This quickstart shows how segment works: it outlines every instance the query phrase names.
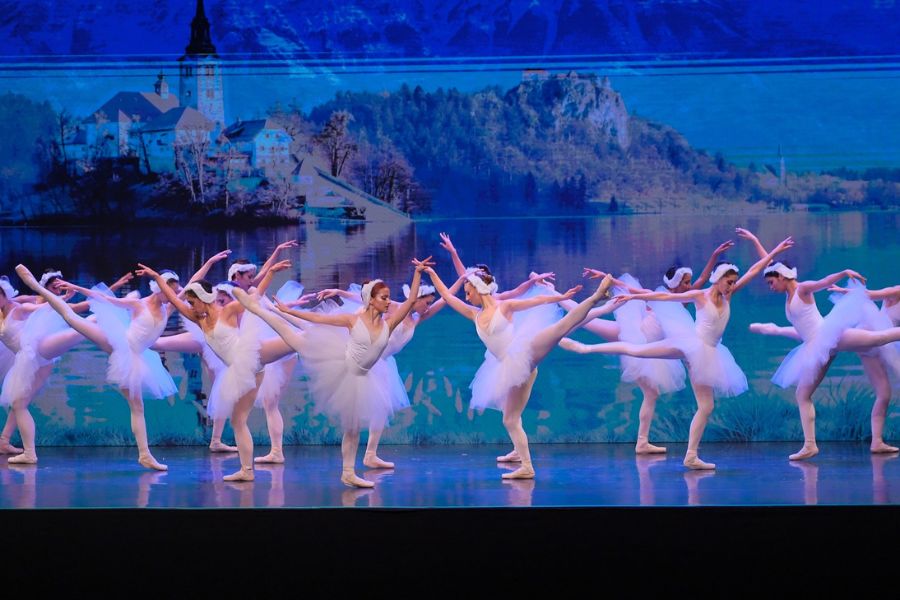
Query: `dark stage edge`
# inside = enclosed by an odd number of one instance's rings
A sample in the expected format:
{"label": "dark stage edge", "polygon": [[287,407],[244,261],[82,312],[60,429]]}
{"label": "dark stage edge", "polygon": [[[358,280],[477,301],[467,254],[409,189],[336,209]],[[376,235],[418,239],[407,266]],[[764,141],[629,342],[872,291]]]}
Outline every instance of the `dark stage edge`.
{"label": "dark stage edge", "polygon": [[[648,597],[686,592],[705,597],[765,596],[807,583],[807,590],[840,585],[860,591],[885,581],[896,590],[900,513],[900,460],[871,457],[863,444],[822,444],[822,454],[806,467],[787,465],[786,455],[796,444],[704,444],[704,457],[722,465],[715,475],[694,476],[680,467],[681,445],[671,445],[670,456],[644,471],[628,444],[535,445],[539,479],[523,490],[503,483],[491,458],[505,448],[384,446],[384,457],[398,460],[399,469],[379,480],[376,492],[353,492],[336,482],[339,450],[335,447],[290,447],[280,476],[261,469],[256,483],[220,487],[204,448],[160,448],[156,456],[167,459],[172,471],[160,477],[131,466],[132,450],[115,448],[42,449],[40,466],[30,469],[1,467],[0,484],[2,532],[17,581],[54,587],[77,581],[103,590],[140,579],[143,590],[173,591],[174,577],[196,577],[197,593],[218,589],[266,592],[343,591],[342,598],[375,582],[392,584],[387,593],[404,597],[476,597],[474,585],[510,591],[534,585],[562,586],[555,597],[583,597],[568,586],[575,583],[597,585],[597,597],[610,592]],[[161,579],[146,574],[145,563],[160,569]],[[432,586],[429,593],[413,593],[412,584]],[[451,507],[446,499],[478,501]],[[419,506],[399,506],[412,498],[419,498]]]}

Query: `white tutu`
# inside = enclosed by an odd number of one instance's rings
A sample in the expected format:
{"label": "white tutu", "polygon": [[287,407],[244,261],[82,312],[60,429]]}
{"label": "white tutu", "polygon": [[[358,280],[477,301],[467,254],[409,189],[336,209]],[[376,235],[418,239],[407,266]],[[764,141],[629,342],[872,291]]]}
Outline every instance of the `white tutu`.
{"label": "white tutu", "polygon": [[312,326],[305,330],[308,351],[301,353],[303,367],[308,375],[316,413],[322,413],[340,423],[345,430],[378,429],[386,426],[393,411],[392,399],[396,384],[396,373],[392,374],[386,362],[380,358],[387,341],[386,324],[379,339],[372,343],[369,331],[358,318],[351,333],[343,327],[324,325]]}
{"label": "white tutu", "polygon": [[[129,393],[135,396],[140,392],[142,398],[162,399],[175,394],[177,389],[171,376],[162,364],[159,354],[149,348],[159,337],[166,325],[165,306],[163,306],[163,319],[159,322],[155,322],[146,305],[134,319],[128,310],[111,304],[101,299],[90,299],[89,303],[100,327],[104,332],[112,348],[108,362],[107,378],[110,383],[129,390]],[[104,284],[99,284],[92,289],[108,295],[113,295]]]}
{"label": "white tutu", "polygon": [[[470,387],[472,394],[470,405],[471,409],[482,410],[488,408],[504,410],[508,394],[511,389],[525,383],[529,378],[533,369],[531,351],[531,341],[536,334],[559,320],[565,312],[556,304],[544,304],[527,310],[514,313],[512,323],[503,317],[499,309],[496,310],[486,331],[480,330],[476,319],[476,330],[487,348],[484,361],[477,371]],[[523,297],[551,294],[556,292],[540,286],[534,286]]]}
{"label": "white tutu", "polygon": [[235,328],[224,324],[220,318],[211,332],[205,332],[205,338],[210,348],[221,360],[225,367],[217,374],[210,393],[207,412],[212,418],[224,418],[231,417],[234,407],[240,398],[257,387],[257,375],[261,370],[259,363],[259,353],[260,343],[259,332],[262,322],[258,317],[246,310],[242,315],[239,327]]}
{"label": "white tutu", "polygon": [[[895,326],[883,303],[881,310],[867,297],[860,309],[859,321],[855,326],[870,331],[880,331],[892,328]],[[860,354],[866,356],[877,356],[885,367],[895,388],[900,386],[900,342],[894,342],[886,345],[879,346]],[[830,295],[830,299],[836,306],[842,304],[846,299],[846,294],[835,294]],[[851,279],[850,288],[862,286]]]}
{"label": "white tutu", "polygon": [[405,318],[392,332],[382,356],[382,360],[386,363],[390,373],[389,381],[391,386],[391,404],[394,411],[402,410],[410,406],[410,402],[406,387],[400,375],[395,355],[402,350],[411,341],[416,329],[416,325],[409,325]]}
{"label": "white tutu", "polygon": [[47,304],[43,304],[26,319],[19,335],[20,350],[15,353],[12,365],[3,380],[2,391],[0,395],[0,405],[10,406],[15,399],[29,397],[35,392],[34,387],[36,373],[41,368],[59,360],[57,358],[49,360],[39,354],[38,345],[45,337],[64,330],[68,326],[60,315]]}
{"label": "white tutu", "polygon": [[715,346],[710,346],[695,336],[690,338],[681,338],[669,340],[685,354],[692,383],[712,387],[717,397],[731,397],[739,395],[748,390],[748,380],[727,347],[720,343]]}
{"label": "white tutu", "polygon": [[[815,379],[821,369],[831,358],[844,331],[859,324],[864,306],[869,300],[863,287],[853,287],[811,331],[798,322],[793,323],[804,340],[787,355],[771,379],[774,383],[783,388],[799,385],[810,385]],[[803,302],[795,296],[798,304]]]}
{"label": "white tutu", "polygon": [[[681,361],[669,359],[639,358],[622,355],[620,358],[623,382],[632,383],[642,379],[651,383],[660,394],[671,393],[685,388],[686,373]],[[662,340],[666,335],[655,312],[649,309],[644,301],[632,300],[624,304],[613,313],[619,326],[619,340],[626,342],[640,344]],[[619,277],[620,281],[634,288],[641,288],[640,282],[628,273]],[[622,295],[628,292],[623,288],[613,288],[614,295]]]}
{"label": "white tutu", "polygon": [[[280,359],[264,366],[264,376],[258,390],[254,405],[259,408],[271,400],[275,399],[282,391],[293,370],[293,366],[288,362],[297,356],[294,352]],[[303,294],[304,288],[302,284],[293,280],[285,283],[276,294],[276,298],[283,303],[295,301]],[[278,338],[278,334],[264,322],[260,322],[260,331],[261,341]]]}
{"label": "white tutu", "polygon": [[663,309],[666,313],[661,321],[666,335],[666,340],[684,353],[692,384],[710,386],[717,396],[729,397],[739,395],[748,389],[747,378],[735,361],[731,353],[721,342],[721,338],[730,317],[730,303],[726,303],[720,310],[714,306],[711,300],[703,308],[697,306],[697,316],[693,329],[687,329],[686,310],[682,305],[672,302],[680,310]]}

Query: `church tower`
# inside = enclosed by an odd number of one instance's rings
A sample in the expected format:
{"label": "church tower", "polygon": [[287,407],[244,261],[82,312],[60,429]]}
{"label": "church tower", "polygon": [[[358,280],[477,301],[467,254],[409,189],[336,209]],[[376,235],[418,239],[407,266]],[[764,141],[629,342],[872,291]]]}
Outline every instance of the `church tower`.
{"label": "church tower", "polygon": [[196,12],[191,24],[190,40],[184,55],[179,60],[179,96],[180,106],[195,108],[220,127],[224,127],[225,121],[221,68],[216,51],[211,39],[209,22],[205,14],[203,0],[197,0]]}

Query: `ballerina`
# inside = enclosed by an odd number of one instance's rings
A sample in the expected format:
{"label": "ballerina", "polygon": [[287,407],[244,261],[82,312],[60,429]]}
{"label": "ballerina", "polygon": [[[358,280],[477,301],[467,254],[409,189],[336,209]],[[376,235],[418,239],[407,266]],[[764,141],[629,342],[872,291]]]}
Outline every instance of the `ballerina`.
{"label": "ballerina", "polygon": [[[635,448],[635,454],[664,454],[668,449],[649,443],[649,432],[655,412],[656,402],[661,394],[671,393],[685,388],[685,371],[680,361],[668,359],[638,358],[621,355],[621,381],[636,384],[641,391],[642,399],[639,411],[638,433]],[[635,300],[621,305],[613,312],[615,321],[602,319],[598,316],[603,309],[592,309],[580,327],[610,342],[621,341],[639,344],[663,340],[665,334],[656,312],[644,301]],[[627,273],[613,280],[613,294],[618,296],[628,293],[647,293],[651,291],[642,288],[639,281]],[[593,269],[584,268],[584,276],[592,278],[605,277],[606,273]],[[573,300],[560,302],[561,307],[568,311],[577,306]]]}
{"label": "ballerina", "polygon": [[588,346],[567,338],[561,341],[560,346],[570,351],[583,353],[622,354],[643,358],[683,359],[687,364],[689,376],[698,407],[690,426],[689,441],[683,464],[690,469],[709,470],[715,469],[715,464],[702,461],[698,455],[698,447],[710,415],[714,407],[714,395],[735,396],[747,390],[747,379],[726,347],[721,344],[721,338],[730,316],[730,302],[733,295],[763,270],[773,257],[793,246],[793,239],[787,238],[765,257],[757,262],[742,276],[738,279],[738,267],[730,263],[720,263],[714,268],[709,280],[712,286],[704,290],[693,290],[681,293],[658,292],[619,296],[625,300],[639,300],[677,302],[691,302],[695,303],[697,316],[694,335],[684,333],[678,337],[667,337],[660,341],[644,344],[633,344],[625,342],[615,342]]}
{"label": "ballerina", "polygon": [[[282,448],[283,440],[284,423],[280,408],[280,400],[285,391],[299,359],[295,353],[284,357],[279,361],[265,365],[263,379],[257,392],[256,404],[264,409],[271,446],[269,453],[253,460],[258,463],[267,463],[280,464],[285,461]],[[278,245],[260,269],[246,259],[241,259],[232,264],[228,272],[228,280],[238,288],[251,294],[269,270],[277,261],[280,254],[285,251],[299,246],[297,240],[289,240]]]}
{"label": "ballerina", "polygon": [[[282,342],[268,345],[267,357],[263,358],[257,321],[245,315],[242,305],[233,302],[223,307],[216,304],[217,296],[209,282],[201,280],[192,282],[184,288],[184,301],[168,286],[159,285],[169,302],[182,315],[199,326],[208,345],[226,366],[215,380],[216,389],[211,391],[208,412],[215,420],[230,414],[241,465],[238,471],[224,477],[224,481],[253,481],[253,441],[247,422],[262,376],[262,366],[292,351]],[[259,284],[257,293],[265,293],[274,274],[290,267],[290,261],[282,261],[272,265]],[[137,274],[151,277],[159,284],[164,283],[163,275],[140,263]],[[272,346],[280,346],[281,355]]]}
{"label": "ballerina", "polygon": [[[355,466],[361,428],[384,429],[393,410],[391,376],[386,362],[380,360],[391,334],[409,314],[418,297],[422,271],[431,264],[429,257],[421,261],[413,259],[415,270],[410,288],[410,295],[391,316],[386,316],[391,304],[389,287],[378,278],[364,284],[361,291],[364,311],[354,314],[334,314],[292,310],[277,302],[278,314],[263,308],[256,297],[236,289],[235,294],[239,302],[269,325],[286,343],[302,356],[310,377],[310,387],[319,411],[340,422],[342,429],[342,467],[341,482],[350,487],[374,487],[374,483],[357,476]],[[322,326],[312,326],[301,332],[293,325],[298,319]]]}
{"label": "ballerina", "polygon": [[[467,302],[458,299],[443,282],[431,267],[426,270],[438,292],[451,308],[475,323],[476,332],[488,348],[484,362],[476,374],[471,386],[472,392],[471,409],[495,408],[502,412],[504,425],[513,443],[515,455],[522,463],[518,469],[502,475],[502,479],[533,479],[535,474],[521,417],[530,397],[531,390],[537,374],[537,366],[560,340],[583,321],[589,311],[605,294],[611,283],[611,278],[605,278],[593,294],[556,322],[534,332],[524,325],[517,333],[512,314],[545,304],[552,304],[572,298],[582,287],[577,286],[560,295],[546,295],[518,300],[498,300],[494,295],[497,288],[493,276],[483,269],[467,271],[463,277]],[[616,303],[608,303],[608,310],[612,310]]]}
{"label": "ballerina", "polygon": [[[108,294],[101,288],[87,289],[68,282],[59,282],[62,289],[80,293],[87,297],[97,318],[96,323],[77,315],[68,304],[41,285],[24,265],[18,265],[16,270],[23,282],[44,298],[70,326],[109,355],[108,381],[117,386],[128,402],[131,418],[131,427],[139,453],[138,462],[146,468],[163,471],[168,469],[154,458],[149,448],[143,401],[144,394],[157,400],[174,394],[177,390],[171,377],[162,365],[159,355],[148,348],[159,338],[173,309],[165,304],[165,296],[158,287],[145,299],[119,298]],[[166,287],[178,286],[178,275],[168,270],[162,282]],[[128,323],[122,317],[123,309],[127,312]]]}
{"label": "ballerina", "polygon": [[[433,286],[420,284],[418,295],[408,316],[404,318],[391,334],[386,347],[382,354],[382,359],[388,364],[392,386],[392,406],[394,412],[408,408],[410,404],[405,385],[400,376],[395,355],[405,348],[412,339],[419,325],[431,318],[447,304],[443,299],[436,301],[436,293]],[[365,466],[374,469],[394,469],[395,463],[380,458],[377,454],[379,444],[384,428],[375,428],[370,426],[366,449],[363,460]],[[320,301],[339,296],[362,309],[361,296],[353,291],[336,289],[327,289],[319,292],[317,296]],[[400,303],[392,301],[387,314],[389,317],[401,307]],[[405,283],[402,288],[405,299],[410,299],[411,288]],[[458,291],[463,280],[459,279],[449,290],[455,295]]]}
{"label": "ballerina", "polygon": [[[886,362],[878,348],[888,342],[866,336],[866,330],[858,328],[865,313],[867,299],[862,287],[850,293],[823,318],[815,303],[814,293],[831,287],[844,278],[860,281],[865,279],[855,271],[847,269],[829,275],[819,280],[797,281],[797,269],[784,262],[774,262],[765,268],[765,278],[770,290],[786,295],[785,314],[793,327],[780,327],[772,323],[752,323],[749,331],[766,335],[779,335],[799,340],[801,344],[789,353],[771,380],[782,388],[794,386],[804,437],[803,448],[789,456],[789,460],[805,460],[818,454],[815,429],[815,408],[812,397],[824,378],[837,352],[845,350],[858,352],[867,376],[877,393],[871,416],[872,440],[870,448],[873,453],[888,453],[900,451],[897,447],[886,444],[883,439],[884,424],[891,395],[890,382],[886,368]],[[746,229],[737,228],[738,235],[754,244],[758,254],[766,251],[756,236]],[[890,336],[891,328],[889,323],[877,332]]]}
{"label": "ballerina", "polygon": [[[67,327],[65,321],[39,296],[26,298],[19,295],[18,302],[4,302],[0,327],[0,339],[5,347],[15,353],[14,361],[3,380],[0,404],[11,407],[7,425],[11,421],[18,426],[23,445],[23,452],[7,460],[14,464],[36,464],[38,460],[35,441],[35,424],[28,408],[32,400],[46,382],[55,364],[62,355],[85,338],[80,333]],[[63,290],[62,272],[48,268],[41,278],[40,284],[59,297],[59,301],[64,303],[73,296],[74,292]],[[132,274],[126,274],[110,287],[110,291],[117,290],[131,280]],[[67,305],[74,312],[85,312],[89,307],[87,301]],[[18,294],[6,280],[3,291],[6,300]]]}

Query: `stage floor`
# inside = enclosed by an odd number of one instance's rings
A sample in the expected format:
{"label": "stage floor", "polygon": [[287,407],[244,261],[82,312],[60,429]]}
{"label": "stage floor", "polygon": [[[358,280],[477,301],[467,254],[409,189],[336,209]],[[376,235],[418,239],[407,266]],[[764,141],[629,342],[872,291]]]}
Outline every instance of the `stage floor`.
{"label": "stage floor", "polygon": [[[616,444],[533,445],[537,479],[525,481],[502,481],[500,476],[507,468],[496,464],[494,457],[509,448],[494,446],[383,446],[382,457],[396,462],[397,469],[377,471],[360,468],[359,473],[377,483],[373,490],[352,490],[339,483],[340,457],[338,446],[287,447],[285,465],[258,465],[255,483],[229,484],[220,478],[238,468],[237,454],[212,455],[203,447],[155,447],[156,458],[169,465],[169,472],[150,472],[138,467],[134,448],[41,448],[38,466],[0,465],[0,508],[313,508],[358,507],[398,508],[489,507],[775,506],[796,505],[876,505],[900,503],[900,463],[895,455],[871,455],[865,443],[822,443],[820,455],[807,462],[788,462],[787,455],[799,446],[795,443],[704,444],[702,457],[719,465],[716,471],[687,471],[681,464],[684,444],[670,444],[668,456],[634,456],[632,445]],[[256,448],[260,455],[268,448]]]}

